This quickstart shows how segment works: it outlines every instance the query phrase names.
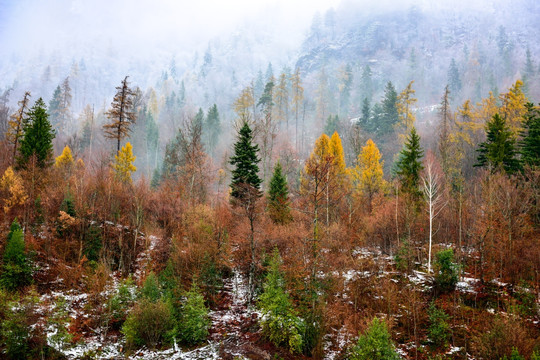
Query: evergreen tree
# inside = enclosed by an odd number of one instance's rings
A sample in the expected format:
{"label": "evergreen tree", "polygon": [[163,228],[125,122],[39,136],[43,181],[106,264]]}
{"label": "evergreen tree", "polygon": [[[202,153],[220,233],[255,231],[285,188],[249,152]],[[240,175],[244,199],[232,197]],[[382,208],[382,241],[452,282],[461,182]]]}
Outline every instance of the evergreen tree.
{"label": "evergreen tree", "polygon": [[218,109],[216,104],[208,109],[204,130],[206,141],[206,145],[209,151],[213,152],[217,145],[221,128],[219,114]]}
{"label": "evergreen tree", "polygon": [[121,86],[117,87],[116,86],[117,92],[111,104],[111,109],[106,114],[111,121],[111,123],[103,125],[106,137],[117,141],[117,152],[120,152],[121,142],[124,138],[128,136],[130,131],[130,126],[136,121],[136,115],[133,108],[135,93],[128,85],[128,76],[126,76],[122,82]]}
{"label": "evergreen tree", "polygon": [[367,131],[371,131],[370,125],[370,113],[371,115],[370,103],[369,98],[365,97],[362,103],[360,122],[362,128]]}
{"label": "evergreen tree", "polygon": [[55,90],[53,94],[53,96],[50,102],[49,103],[49,110],[50,120],[52,125],[54,129],[59,129],[60,127],[59,118],[60,120],[60,114],[62,93],[60,85],[58,85]]}
{"label": "evergreen tree", "polygon": [[325,124],[324,133],[330,136],[335,132],[339,130],[339,118],[337,114],[335,115],[329,115],[327,119]]}
{"label": "evergreen tree", "polygon": [[17,159],[17,164],[18,168],[25,168],[33,155],[36,155],[37,165],[41,168],[48,167],[51,163],[53,151],[52,139],[56,136],[49,121],[45,103],[40,97],[28,113],[27,122],[24,127],[24,133],[20,143],[19,157]]}
{"label": "evergreen tree", "polygon": [[398,103],[398,95],[396,91],[392,82],[388,82],[386,86],[385,91],[384,97],[382,101],[382,117],[379,123],[376,124],[376,131],[382,135],[390,133],[393,129],[395,125],[399,120]]}
{"label": "evergreen tree", "polygon": [[396,165],[396,173],[400,180],[402,189],[407,192],[416,197],[419,198],[422,194],[419,188],[420,180],[420,173],[423,167],[421,160],[423,156],[423,151],[420,146],[420,138],[416,131],[415,127],[413,126],[404,146],[399,155],[399,159]]}
{"label": "evergreen tree", "polygon": [[360,336],[355,346],[353,346],[348,357],[351,360],[397,360],[401,358],[396,351],[384,320],[380,320],[375,317],[363,335]]}
{"label": "evergreen tree", "polygon": [[362,96],[362,98],[367,98],[369,102],[370,101],[372,100],[373,92],[372,75],[372,71],[369,65],[365,65],[362,70],[361,78],[360,83],[360,92]]}
{"label": "evergreen tree", "polygon": [[259,150],[259,146],[253,143],[253,138],[252,131],[248,124],[245,122],[239,132],[237,141],[234,146],[235,153],[230,160],[230,164],[236,167],[232,170],[232,180],[230,185],[232,190],[231,195],[238,200],[242,201],[247,200],[248,193],[255,192],[260,198],[260,186],[262,182],[258,174],[259,170],[258,163],[261,161],[257,154]]}
{"label": "evergreen tree", "polygon": [[208,310],[205,305],[203,296],[197,284],[193,282],[191,287],[186,296],[186,300],[182,307],[176,331],[177,330],[179,338],[183,343],[190,345],[196,344],[205,340],[208,336],[208,331],[211,325],[211,321],[208,315]]}
{"label": "evergreen tree", "polygon": [[520,146],[521,160],[523,164],[535,167],[540,167],[540,109],[531,103],[527,103],[527,113],[525,116],[523,136],[522,140],[520,142]]}
{"label": "evergreen tree", "polygon": [[479,154],[477,162],[474,166],[482,167],[489,166],[493,172],[501,169],[510,174],[519,170],[520,165],[517,158],[516,141],[511,131],[507,125],[505,120],[499,114],[495,114],[491,120],[486,123],[486,133],[487,137],[486,141],[480,144],[477,150]]}
{"label": "evergreen tree", "polygon": [[273,343],[277,346],[286,346],[291,353],[297,352],[301,352],[303,339],[301,335],[304,329],[304,324],[294,311],[291,300],[285,290],[283,275],[280,269],[281,261],[278,250],[275,249],[269,265],[270,267],[263,286],[263,292],[260,297],[258,305],[263,315],[261,318],[261,325],[264,335]]}
{"label": "evergreen tree", "polygon": [[10,291],[15,290],[23,286],[31,284],[32,280],[32,269],[29,263],[25,249],[24,235],[22,230],[16,219],[15,219],[11,225],[7,238],[3,259],[3,270],[0,276],[0,285],[4,288]]}
{"label": "evergreen tree", "polygon": [[449,68],[448,73],[448,85],[450,89],[450,92],[457,94],[461,90],[462,84],[460,78],[459,71],[458,69],[454,58],[452,58]]}
{"label": "evergreen tree", "polygon": [[[154,117],[151,112],[146,112],[146,118],[147,120],[145,125],[146,135],[146,144],[148,153],[147,155],[148,157],[152,156],[154,159],[154,163],[153,168],[155,169],[157,165],[157,158],[159,138],[159,129]],[[152,169],[150,166],[150,160],[148,166]]]}
{"label": "evergreen tree", "polygon": [[282,167],[279,160],[274,168],[274,172],[270,182],[270,186],[268,194],[268,212],[270,217],[275,223],[282,224],[289,223],[292,219],[290,211],[290,202],[288,196],[289,194],[286,179],[282,172]]}

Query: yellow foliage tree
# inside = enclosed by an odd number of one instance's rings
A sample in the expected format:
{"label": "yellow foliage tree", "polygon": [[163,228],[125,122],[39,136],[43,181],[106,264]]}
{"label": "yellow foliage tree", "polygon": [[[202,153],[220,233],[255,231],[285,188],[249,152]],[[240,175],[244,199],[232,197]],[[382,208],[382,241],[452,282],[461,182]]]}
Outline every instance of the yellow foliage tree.
{"label": "yellow foliage tree", "polygon": [[403,143],[410,132],[415,122],[415,117],[412,111],[412,106],[416,103],[417,99],[413,97],[416,91],[412,87],[414,81],[413,79],[407,86],[398,96],[397,108],[399,117],[399,121],[397,125],[401,129],[399,136]]}
{"label": "yellow foliage tree", "polygon": [[368,207],[370,214],[372,210],[372,202],[374,195],[383,190],[385,185],[385,182],[383,178],[383,169],[384,161],[381,161],[381,155],[379,150],[375,143],[370,138],[366,143],[358,157],[358,164],[354,171],[354,177],[357,183],[358,190],[366,196],[368,200]]}
{"label": "yellow foliage tree", "polygon": [[341,139],[338,133],[335,131],[330,140],[330,153],[333,158],[334,168],[337,174],[341,174],[345,173],[346,164],[345,163],[344,152]]}
{"label": "yellow foliage tree", "polygon": [[133,164],[136,158],[133,154],[132,150],[132,146],[129,142],[119,151],[118,155],[115,155],[115,162],[113,165],[117,178],[126,183],[131,183],[131,173],[136,171],[137,169]]}
{"label": "yellow foliage tree", "polygon": [[4,174],[0,180],[0,188],[8,194],[4,201],[3,209],[5,213],[8,213],[10,209],[15,206],[24,204],[28,197],[24,188],[22,178],[13,171],[12,167],[8,167]]}
{"label": "yellow foliage tree", "polygon": [[72,154],[71,149],[66,145],[63,150],[61,155],[56,158],[55,161],[55,167],[62,169],[66,169],[71,167],[72,165],[73,167],[74,162]]}
{"label": "yellow foliage tree", "polygon": [[233,108],[237,115],[236,125],[238,129],[243,126],[244,122],[253,127],[253,122],[254,120],[252,116],[251,111],[255,103],[253,95],[253,87],[249,86],[244,88],[236,100],[234,101]]}
{"label": "yellow foliage tree", "polygon": [[501,101],[500,114],[506,121],[513,133],[517,136],[523,128],[523,124],[524,116],[527,112],[526,105],[528,101],[522,89],[524,83],[520,80],[517,80],[515,84],[511,87],[507,93],[503,93],[498,97]]}

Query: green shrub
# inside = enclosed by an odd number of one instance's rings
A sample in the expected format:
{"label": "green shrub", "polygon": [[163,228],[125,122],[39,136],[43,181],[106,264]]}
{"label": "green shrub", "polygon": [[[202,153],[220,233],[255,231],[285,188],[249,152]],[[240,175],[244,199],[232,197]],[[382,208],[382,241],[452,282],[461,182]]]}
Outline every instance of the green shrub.
{"label": "green shrub", "polygon": [[[507,356],[505,356],[503,358],[503,360],[525,360],[525,358],[519,354],[519,352],[515,347],[513,348],[509,359]],[[532,357],[531,358],[532,360]]]}
{"label": "green shrub", "polygon": [[168,342],[168,335],[173,329],[175,322],[169,307],[162,299],[153,302],[143,298],[136,304],[128,315],[126,320],[122,328],[122,332],[125,336],[126,342],[126,346],[131,349],[138,348],[142,346],[147,346],[151,348],[155,348],[160,345],[166,345]]}
{"label": "green shrub", "polygon": [[116,293],[112,296],[109,299],[106,306],[106,325],[113,329],[118,330],[126,318],[127,311],[133,304],[135,297],[132,291],[133,283],[130,277],[121,283]]}
{"label": "green shrub", "polygon": [[348,356],[348,360],[398,360],[400,358],[394,347],[390,334],[384,321],[374,318],[372,322],[364,334],[359,336],[357,343],[351,349]]}
{"label": "green shrub", "polygon": [[450,326],[447,321],[449,319],[449,315],[445,313],[443,309],[437,308],[435,304],[431,303],[428,313],[430,326],[428,330],[429,334],[430,341],[436,346],[441,346],[445,347],[447,343],[450,333]]}
{"label": "green shrub", "polygon": [[32,283],[32,269],[29,263],[25,249],[24,236],[21,228],[16,219],[12,223],[7,239],[4,255],[3,271],[0,277],[0,285],[7,290],[12,291]]}
{"label": "green shrub", "polygon": [[146,278],[140,293],[140,297],[149,301],[154,302],[161,298],[161,293],[158,279],[154,272],[150,272],[150,274]]}
{"label": "green shrub", "polygon": [[181,342],[189,345],[196,344],[206,339],[208,335],[208,331],[211,325],[211,321],[208,315],[208,310],[204,303],[204,298],[195,282],[194,282],[186,295],[186,299],[180,311],[180,317],[175,332]]}
{"label": "green shrub", "polygon": [[263,292],[260,297],[258,305],[261,310],[262,314],[260,322],[263,332],[268,339],[277,346],[283,346],[289,349],[291,353],[302,351],[303,340],[302,335],[305,327],[302,319],[298,317],[287,294],[284,289],[284,283],[282,274],[279,268],[281,261],[278,251],[276,249],[270,262],[270,268],[263,286]]}
{"label": "green shrub", "polygon": [[454,258],[453,249],[448,249],[437,252],[434,266],[435,270],[435,285],[438,290],[442,292],[448,292],[454,290],[458,281],[458,276],[459,266],[454,262]]}
{"label": "green shrub", "polygon": [[53,328],[54,334],[50,336],[51,342],[56,345],[56,348],[65,348],[66,345],[72,341],[72,335],[68,331],[67,325],[69,325],[70,319],[67,309],[66,299],[63,297],[59,297],[56,301],[54,310],[52,314],[49,318],[47,322],[48,326]]}

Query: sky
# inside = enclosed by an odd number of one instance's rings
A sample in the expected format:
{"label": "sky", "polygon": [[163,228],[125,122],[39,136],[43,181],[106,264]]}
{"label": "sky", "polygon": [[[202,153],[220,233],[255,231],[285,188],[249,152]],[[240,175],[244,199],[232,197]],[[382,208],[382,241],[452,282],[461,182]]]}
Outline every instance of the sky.
{"label": "sky", "polygon": [[157,0],[150,1],[136,0],[0,0],[0,42],[5,53],[25,53],[39,49],[47,49],[67,46],[71,50],[90,45],[98,47],[112,46],[123,50],[127,47],[132,51],[153,51],[156,45],[162,47],[192,49],[213,38],[232,31],[247,21],[260,22],[269,27],[290,28],[292,34],[297,34],[299,29],[306,29],[316,11],[322,12],[339,4],[339,0]]}

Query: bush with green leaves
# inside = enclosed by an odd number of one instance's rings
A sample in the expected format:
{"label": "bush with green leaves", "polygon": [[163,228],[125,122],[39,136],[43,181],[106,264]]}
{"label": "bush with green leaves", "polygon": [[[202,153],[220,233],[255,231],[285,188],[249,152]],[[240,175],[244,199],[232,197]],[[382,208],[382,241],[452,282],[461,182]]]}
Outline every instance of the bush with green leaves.
{"label": "bush with green leaves", "polygon": [[512,350],[510,357],[509,359],[507,356],[504,356],[502,360],[525,360],[525,357],[521,356],[518,350],[514,347]]}
{"label": "bush with green leaves", "polygon": [[303,336],[305,325],[302,319],[296,314],[288,295],[285,291],[284,286],[283,274],[280,270],[281,259],[276,248],[269,264],[270,267],[263,285],[263,292],[260,297],[258,305],[262,313],[260,322],[264,335],[273,343],[277,346],[284,346],[292,353],[300,353],[302,350]]}
{"label": "bush with green leaves", "polygon": [[376,318],[374,318],[366,331],[359,337],[357,342],[350,350],[348,356],[348,360],[397,360],[401,358],[396,351],[385,322]]}
{"label": "bush with green leaves", "polygon": [[196,282],[194,281],[190,289],[186,294],[186,298],[180,310],[180,315],[175,330],[175,334],[181,342],[190,345],[196,344],[202,342],[208,337],[209,329],[211,325],[211,321],[208,314],[208,310],[205,305],[203,296]]}
{"label": "bush with green leaves", "polygon": [[434,266],[435,270],[435,285],[438,290],[442,292],[446,292],[453,291],[456,286],[458,281],[459,265],[454,262],[454,258],[453,249],[448,249],[437,252]]}
{"label": "bush with green leaves", "polygon": [[0,276],[0,285],[7,290],[12,291],[32,283],[32,268],[25,249],[24,235],[22,230],[16,219],[12,223],[7,239],[4,255],[3,270]]}
{"label": "bush with green leaves", "polygon": [[122,332],[125,336],[127,348],[133,349],[145,346],[155,348],[161,345],[167,345],[170,339],[169,334],[173,330],[175,322],[169,305],[161,299],[154,302],[144,298],[135,304],[133,308],[129,313],[125,322],[122,328]]}
{"label": "bush with green leaves", "polygon": [[129,308],[133,305],[135,298],[135,294],[132,290],[134,286],[132,280],[129,276],[127,279],[121,282],[116,293],[112,296],[109,299],[106,306],[105,317],[105,326],[117,330],[119,330],[125,319]]}
{"label": "bush with green leaves", "polygon": [[161,292],[158,278],[157,277],[154,272],[150,272],[146,279],[140,292],[140,297],[149,301],[154,302],[161,298]]}
{"label": "bush with green leaves", "polygon": [[441,346],[446,347],[448,339],[450,335],[450,326],[448,323],[449,315],[445,313],[443,309],[438,308],[435,303],[431,303],[430,307],[428,311],[429,323],[428,334],[429,332],[429,338],[432,344],[436,346]]}

